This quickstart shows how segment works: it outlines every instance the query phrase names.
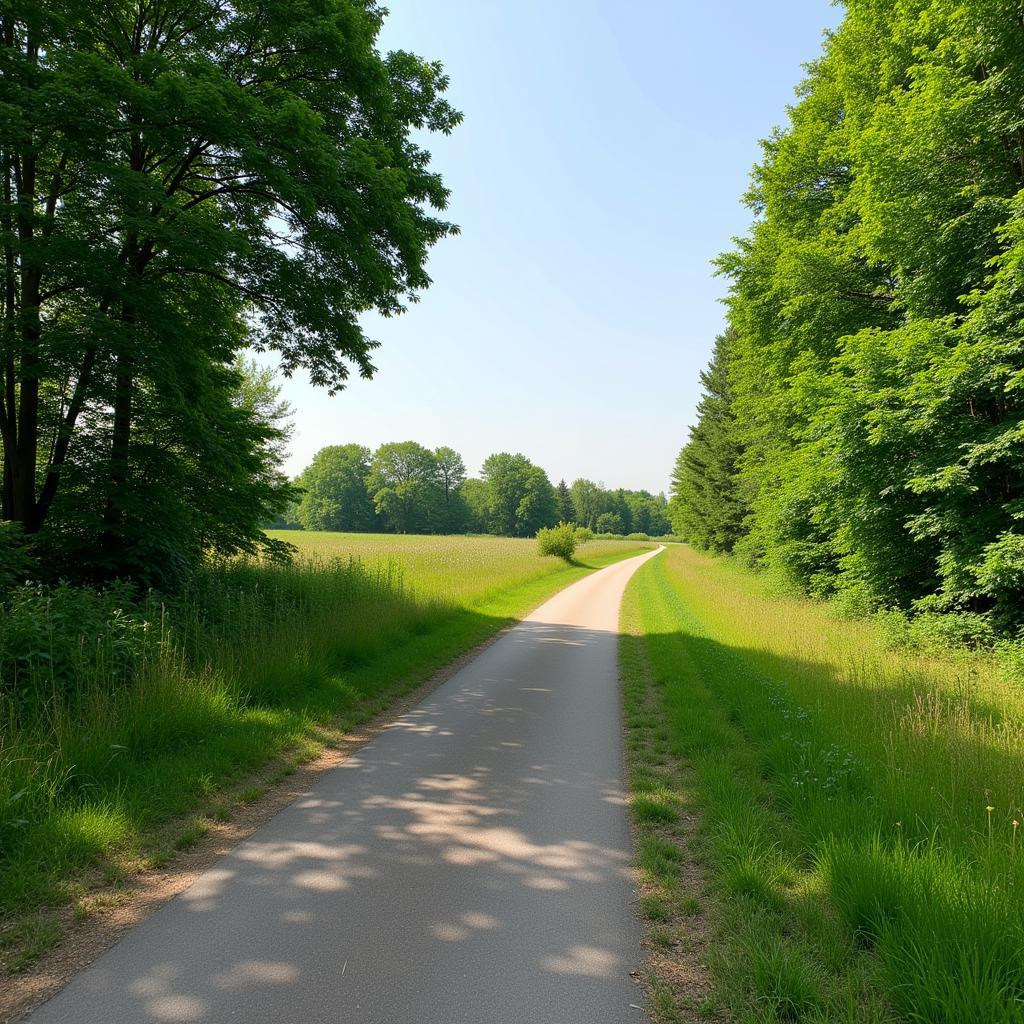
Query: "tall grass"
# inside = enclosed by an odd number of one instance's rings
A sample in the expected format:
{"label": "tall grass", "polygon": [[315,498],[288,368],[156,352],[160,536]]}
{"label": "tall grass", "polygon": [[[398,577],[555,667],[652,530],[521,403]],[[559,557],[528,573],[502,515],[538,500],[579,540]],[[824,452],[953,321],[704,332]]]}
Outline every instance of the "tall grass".
{"label": "tall grass", "polygon": [[636,544],[607,545],[591,552],[587,566],[536,565],[532,541],[474,546],[475,573],[467,570],[457,588],[441,586],[446,566],[463,558],[461,538],[422,538],[424,564],[403,565],[402,538],[394,538],[386,557],[361,561],[354,550],[340,555],[328,534],[318,550],[312,546],[292,566],[229,561],[207,565],[173,601],[138,596],[119,586],[100,592],[68,587],[17,589],[0,608],[0,952],[6,940],[4,922],[41,905],[58,905],[79,894],[91,870],[148,855],[155,829],[286,750],[307,751],[326,734],[364,720],[432,672],[591,568],[636,552]]}
{"label": "tall grass", "polygon": [[[673,729],[677,753],[696,765],[707,820],[706,847],[724,907],[725,934],[719,948],[719,973],[725,1000],[748,1019],[900,1019],[947,1024],[1024,1021],[1024,852],[1020,835],[1024,789],[1024,695],[1001,676],[995,662],[979,654],[928,658],[888,649],[870,624],[836,620],[823,605],[770,595],[759,582],[732,566],[676,548],[640,571],[631,600],[642,625],[644,652],[663,687],[663,710]],[[799,1012],[765,980],[772,976],[781,986],[801,971]]]}
{"label": "tall grass", "polygon": [[0,662],[4,683],[0,740],[0,889],[8,909],[62,899],[69,874],[116,843],[139,835],[154,822],[185,809],[218,779],[254,766],[303,734],[309,722],[354,705],[362,696],[345,674],[407,637],[425,631],[446,612],[437,602],[411,600],[395,577],[352,561],[280,566],[234,563],[207,567],[173,603],[134,602],[120,589],[99,593],[63,587],[48,591],[28,588],[14,595],[0,631]]}
{"label": "tall grass", "polygon": [[[535,540],[487,536],[455,537],[303,531],[269,531],[270,536],[288,542],[298,548],[300,560],[307,557],[326,557],[357,558],[368,567],[398,569],[409,587],[421,598],[436,598],[466,606],[480,605],[513,585],[550,576],[553,568],[550,559],[539,554]],[[590,541],[580,547],[578,554],[581,560],[594,566],[642,547],[653,547],[657,543],[643,540],[604,539]]]}

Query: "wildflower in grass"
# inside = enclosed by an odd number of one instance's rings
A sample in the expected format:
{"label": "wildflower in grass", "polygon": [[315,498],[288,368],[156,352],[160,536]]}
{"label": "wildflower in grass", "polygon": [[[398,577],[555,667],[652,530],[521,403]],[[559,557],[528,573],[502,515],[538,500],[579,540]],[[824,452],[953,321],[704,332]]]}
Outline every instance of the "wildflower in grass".
{"label": "wildflower in grass", "polygon": [[1012,837],[1011,846],[1013,850],[1015,850],[1018,831],[1020,826],[1020,821],[1017,819],[1013,819],[1012,824]]}
{"label": "wildflower in grass", "polygon": [[992,815],[994,808],[991,804],[986,806],[989,843],[991,844],[993,836]]}

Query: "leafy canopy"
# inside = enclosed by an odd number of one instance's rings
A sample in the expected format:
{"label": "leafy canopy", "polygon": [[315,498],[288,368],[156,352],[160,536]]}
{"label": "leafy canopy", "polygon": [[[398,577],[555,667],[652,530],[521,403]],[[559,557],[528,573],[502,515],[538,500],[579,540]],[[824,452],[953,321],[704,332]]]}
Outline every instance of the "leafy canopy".
{"label": "leafy canopy", "polygon": [[719,261],[730,282],[728,342],[706,373],[699,421],[676,469],[674,515],[681,530],[702,546],[736,551],[816,594],[842,593],[860,606],[982,614],[1009,631],[1024,625],[1021,546],[1024,535],[1024,303],[1019,286],[1024,259],[1024,84],[1019,10],[998,0],[964,4],[950,0],[850,0],[845,19],[810,70],[786,126],[767,141],[747,199],[756,218],[751,233]]}
{"label": "leafy canopy", "polygon": [[[234,522],[219,538],[227,549],[258,544],[258,525],[287,502],[285,491],[251,486],[262,426],[238,404],[234,356],[245,347],[276,352],[285,373],[304,368],[314,383],[338,391],[352,370],[369,377],[373,346],[358,319],[367,309],[393,316],[430,283],[425,264],[430,247],[455,228],[434,213],[445,208],[449,194],[418,141],[424,131],[450,132],[460,118],[442,96],[448,82],[440,66],[402,51],[382,54],[375,44],[385,11],[371,0],[259,0],[235,5],[212,0],[90,4],[77,0],[9,0],[0,12],[0,142],[4,180],[0,209],[7,286],[2,325],[0,429],[3,451],[2,515],[33,534],[49,530],[54,550],[94,551],[99,572],[153,577],[168,558],[186,559],[230,515]],[[223,503],[241,485],[238,502]]]}

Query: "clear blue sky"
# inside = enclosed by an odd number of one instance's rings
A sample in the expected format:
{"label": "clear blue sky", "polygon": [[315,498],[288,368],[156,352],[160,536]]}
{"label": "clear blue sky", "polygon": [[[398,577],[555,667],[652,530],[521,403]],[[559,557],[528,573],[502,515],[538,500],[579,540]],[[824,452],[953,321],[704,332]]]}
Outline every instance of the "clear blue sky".
{"label": "clear blue sky", "polygon": [[837,24],[842,11],[823,0],[720,0],[651,0],[643,5],[604,0],[392,0],[382,44],[443,61],[451,77],[450,98],[466,117],[454,136],[430,141],[436,164],[454,192],[450,213],[463,232],[435,248],[429,265],[434,284],[404,316],[389,321],[367,318],[368,332],[382,343],[373,381],[357,380],[333,399],[297,377],[285,384],[285,396],[297,409],[289,472],[297,472],[325,444],[415,439],[431,447],[447,444],[462,452],[472,475],[491,451],[522,451],[557,479],[586,476],[612,486],[663,490],[700,395],[697,376],[723,323],[723,282],[713,277],[710,260],[748,227],[749,215],[740,202],[761,139],[782,122],[805,63],[819,52],[824,28]]}

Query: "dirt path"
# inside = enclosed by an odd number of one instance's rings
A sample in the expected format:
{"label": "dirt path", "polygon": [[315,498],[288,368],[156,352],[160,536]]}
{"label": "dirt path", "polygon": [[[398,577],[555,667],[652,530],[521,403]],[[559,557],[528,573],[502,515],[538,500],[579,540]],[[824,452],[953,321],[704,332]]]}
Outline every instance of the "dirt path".
{"label": "dirt path", "polygon": [[180,1022],[431,1024],[614,1024],[645,1019],[631,974],[640,958],[640,932],[632,906],[631,855],[622,771],[616,653],[619,602],[627,580],[651,553],[608,567],[567,588],[502,637],[393,725],[206,871],[190,888],[149,917],[29,1018],[35,1024],[126,1024]]}

